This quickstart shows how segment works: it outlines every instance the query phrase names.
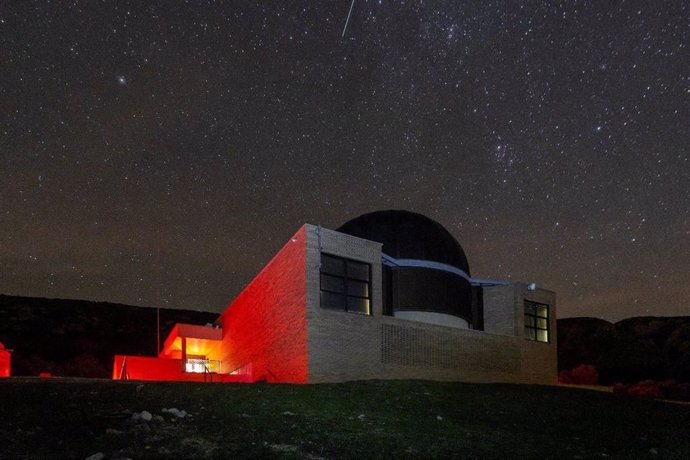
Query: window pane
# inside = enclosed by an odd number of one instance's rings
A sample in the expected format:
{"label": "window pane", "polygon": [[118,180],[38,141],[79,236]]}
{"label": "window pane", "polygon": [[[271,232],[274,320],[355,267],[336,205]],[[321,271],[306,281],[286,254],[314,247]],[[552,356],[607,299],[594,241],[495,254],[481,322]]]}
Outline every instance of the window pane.
{"label": "window pane", "polygon": [[534,315],[535,313],[535,306],[533,303],[529,302],[525,302],[524,307],[525,305],[525,314],[530,314]]}
{"label": "window pane", "polygon": [[548,316],[548,307],[544,305],[541,305],[537,306],[537,315],[543,318],[547,318]]}
{"label": "window pane", "polygon": [[369,264],[321,253],[321,273],[320,278],[321,300],[321,306],[325,308],[345,310],[363,314],[371,315],[371,307],[370,303],[371,295],[370,275],[371,269]]}
{"label": "window pane", "polygon": [[548,329],[548,321],[545,319],[541,319],[540,317],[537,321],[537,327],[541,329]]}
{"label": "window pane", "polygon": [[321,272],[341,276],[345,276],[345,260],[324,254],[322,254],[321,259]]}
{"label": "window pane", "polygon": [[364,297],[369,297],[369,288],[368,283],[358,281],[348,280],[348,295],[352,295]]}
{"label": "window pane", "polygon": [[321,307],[327,308],[345,310],[346,304],[346,296],[339,294],[322,291],[321,294]]}
{"label": "window pane", "polygon": [[345,292],[345,284],[344,279],[324,274],[321,274],[321,290],[331,291],[344,294]]}
{"label": "window pane", "polygon": [[535,318],[532,316],[525,316],[525,327],[529,327],[527,326],[534,328],[535,326]]}
{"label": "window pane", "polygon": [[548,332],[543,330],[538,330],[537,333],[537,340],[543,342],[548,342]]}
{"label": "window pane", "polygon": [[525,334],[528,338],[532,340],[536,340],[536,332],[534,329],[525,327]]}
{"label": "window pane", "polygon": [[365,314],[369,314],[369,300],[367,299],[352,297],[348,297],[347,300],[348,308],[347,306],[348,311],[360,313]]}
{"label": "window pane", "polygon": [[369,281],[369,265],[367,264],[351,261],[347,261],[347,274],[349,278],[357,279],[364,281]]}

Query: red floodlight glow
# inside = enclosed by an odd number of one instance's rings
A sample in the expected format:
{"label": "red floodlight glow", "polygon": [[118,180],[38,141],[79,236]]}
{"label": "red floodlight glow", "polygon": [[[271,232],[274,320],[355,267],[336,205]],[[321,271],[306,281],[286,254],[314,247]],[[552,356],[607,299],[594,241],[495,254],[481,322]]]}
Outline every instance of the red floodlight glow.
{"label": "red floodlight glow", "polygon": [[116,355],[113,370],[113,379],[212,381],[235,381],[248,382],[261,380],[275,382],[306,383],[308,378],[307,361],[306,274],[306,227],[302,227],[228,307],[217,322],[218,326],[203,326],[184,324],[177,324],[170,333],[158,358]]}

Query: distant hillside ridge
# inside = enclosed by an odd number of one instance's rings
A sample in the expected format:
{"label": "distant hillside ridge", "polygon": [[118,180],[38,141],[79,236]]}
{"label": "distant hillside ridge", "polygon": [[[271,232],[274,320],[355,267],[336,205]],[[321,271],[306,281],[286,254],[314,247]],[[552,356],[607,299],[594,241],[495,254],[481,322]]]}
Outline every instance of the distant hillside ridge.
{"label": "distant hillside ridge", "polygon": [[[112,372],[113,355],[120,354],[156,356],[156,308],[143,307],[79,300],[49,299],[0,295],[0,341],[12,351],[12,376],[34,376],[44,371],[60,376],[109,378]],[[678,317],[636,317],[613,323],[594,318],[567,318],[558,320],[558,370],[570,370],[581,364],[596,366],[601,384],[632,383],[647,379],[659,380],[672,379],[690,383],[690,316]],[[213,323],[218,317],[218,313],[160,308],[160,337],[162,343],[176,322],[198,324]]]}
{"label": "distant hillside ridge", "polygon": [[558,320],[558,360],[559,370],[569,370],[581,364],[589,364],[595,366],[599,374],[600,384],[631,383],[649,379],[654,380],[674,379],[683,382],[690,382],[690,315],[679,317],[635,317],[612,323],[597,318],[567,318]]}
{"label": "distant hillside ridge", "polygon": [[[12,349],[12,375],[34,376],[42,372],[49,372],[57,376],[97,377],[108,378],[112,375],[113,355],[119,354],[156,356],[156,308],[141,307],[102,302],[80,300],[50,299],[0,295],[0,340],[7,348]],[[199,324],[213,323],[218,317],[218,313],[160,308],[160,335],[162,343],[176,322]]]}

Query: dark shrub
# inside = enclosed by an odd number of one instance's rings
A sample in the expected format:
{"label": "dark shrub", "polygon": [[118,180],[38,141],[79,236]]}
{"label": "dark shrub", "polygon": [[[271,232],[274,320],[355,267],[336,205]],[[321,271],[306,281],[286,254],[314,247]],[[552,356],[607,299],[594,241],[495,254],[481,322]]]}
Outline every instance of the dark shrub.
{"label": "dark shrub", "polygon": [[679,383],[675,380],[656,381],[646,380],[637,383],[626,385],[617,382],[613,387],[613,394],[623,394],[631,396],[660,399],[664,399],[690,401],[690,384],[686,383]]}
{"label": "dark shrub", "polygon": [[626,387],[626,394],[631,396],[635,396],[649,398],[659,399],[663,398],[664,394],[662,389],[659,383],[651,380],[644,380],[646,381],[639,382],[635,384],[630,385]]}
{"label": "dark shrub", "polygon": [[558,376],[559,383],[569,384],[590,385],[594,385],[598,384],[598,372],[594,366],[586,364],[581,364],[573,369],[566,371],[561,371]]}

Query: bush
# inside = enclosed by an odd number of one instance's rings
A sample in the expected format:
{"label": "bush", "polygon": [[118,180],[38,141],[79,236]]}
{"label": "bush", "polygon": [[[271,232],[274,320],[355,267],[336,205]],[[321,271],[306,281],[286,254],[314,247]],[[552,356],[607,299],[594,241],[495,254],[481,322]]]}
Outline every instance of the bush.
{"label": "bush", "polygon": [[644,380],[646,381],[639,382],[635,384],[629,385],[626,389],[626,394],[633,396],[657,399],[663,398],[664,394],[662,389],[658,382],[650,380]]}
{"label": "bush", "polygon": [[559,383],[585,385],[597,385],[599,377],[597,370],[594,366],[586,364],[582,364],[568,371],[561,371],[558,375],[558,379]]}
{"label": "bush", "polygon": [[686,383],[679,383],[675,380],[656,381],[650,380],[645,380],[634,384],[625,385],[621,383],[616,383],[613,387],[614,394],[622,394],[632,396],[656,399],[665,399],[690,401],[690,384]]}
{"label": "bush", "polygon": [[103,366],[95,357],[88,353],[83,353],[68,361],[63,367],[62,372],[65,376],[96,378],[108,378],[110,375],[109,370],[103,367]]}

